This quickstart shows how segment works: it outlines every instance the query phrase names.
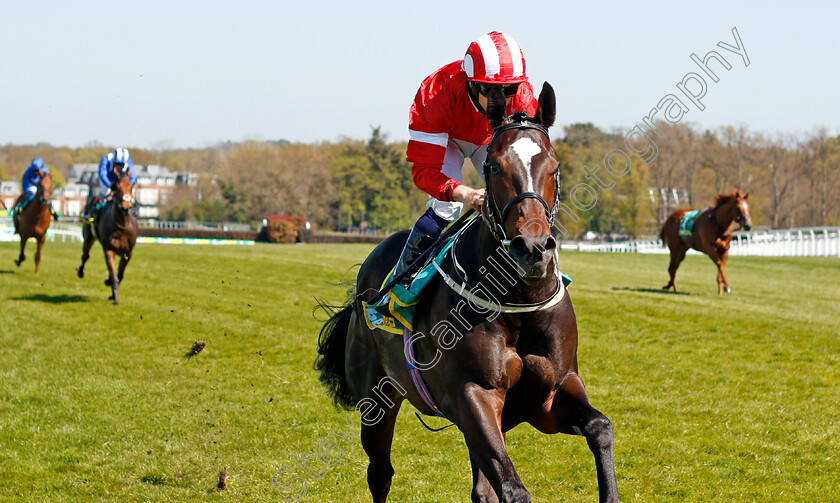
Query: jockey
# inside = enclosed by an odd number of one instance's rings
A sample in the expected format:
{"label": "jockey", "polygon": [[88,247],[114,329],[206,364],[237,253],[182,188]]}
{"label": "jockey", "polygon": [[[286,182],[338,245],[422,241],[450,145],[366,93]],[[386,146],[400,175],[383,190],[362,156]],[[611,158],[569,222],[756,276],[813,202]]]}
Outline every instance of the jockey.
{"label": "jockey", "polygon": [[[434,242],[448,224],[456,219],[464,205],[479,211],[485,196],[485,188],[476,189],[462,184],[462,168],[465,158],[470,157],[476,169],[484,163],[492,133],[486,117],[487,95],[492,86],[501,86],[506,99],[508,116],[521,110],[532,116],[536,115],[538,104],[526,75],[524,55],[517,42],[509,35],[495,31],[480,37],[469,45],[463,60],[453,62],[437,70],[422,82],[409,112],[409,141],[407,149],[407,160],[412,163],[412,177],[416,186],[430,195],[426,211],[414,225],[394,271],[395,277],[402,272]],[[386,295],[377,306],[378,310],[386,311],[390,298]],[[403,281],[403,286],[410,284],[411,277]]]}
{"label": "jockey", "polygon": [[82,221],[88,223],[93,223],[101,210],[110,199],[112,185],[119,178],[120,174],[129,171],[132,187],[136,182],[136,172],[134,168],[134,164],[127,148],[118,147],[112,152],[102,157],[99,166],[100,192],[93,199],[88,201]]}
{"label": "jockey", "polygon": [[[50,173],[49,168],[45,166],[42,158],[34,158],[29,166],[25,171],[22,178],[22,184],[23,192],[19,197],[12,211],[13,215],[19,214],[36,196],[38,189],[38,185],[43,177]],[[59,213],[50,207],[51,214],[57,219],[59,218]]]}

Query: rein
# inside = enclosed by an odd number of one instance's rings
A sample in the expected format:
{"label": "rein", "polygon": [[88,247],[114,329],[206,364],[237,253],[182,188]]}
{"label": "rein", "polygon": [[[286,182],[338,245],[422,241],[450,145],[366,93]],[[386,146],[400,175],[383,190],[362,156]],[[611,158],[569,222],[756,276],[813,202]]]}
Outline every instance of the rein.
{"label": "rein", "polygon": [[[511,314],[533,312],[552,307],[561,301],[564,295],[565,289],[560,274],[556,275],[557,282],[554,292],[545,300],[533,303],[522,303],[500,304],[478,296],[471,291],[466,279],[459,283],[443,270],[434,260],[432,263],[443,280],[454,292],[474,305],[486,310],[490,310],[494,312]],[[459,264],[457,258],[457,247],[459,243],[458,239],[476,219],[472,219],[465,227],[463,232],[458,234],[450,252],[454,268],[463,272],[463,268]],[[559,263],[559,257],[555,249],[555,264]]]}
{"label": "rein", "polygon": [[[520,202],[526,199],[535,199],[542,205],[550,226],[554,220],[560,204],[560,176],[559,169],[554,172],[555,184],[555,194],[554,203],[552,208],[540,194],[533,192],[523,192],[518,194],[506,203],[501,211],[491,190],[487,175],[490,166],[489,159],[485,159],[482,168],[484,175],[486,189],[485,206],[483,213],[491,234],[502,244],[505,250],[509,252],[511,239],[507,235],[503,225],[511,209]],[[522,130],[531,129],[539,131],[550,141],[548,130],[541,125],[530,121],[528,115],[523,112],[517,112],[513,117],[513,122],[505,124],[495,129],[490,142],[487,147],[488,154],[496,140],[501,133],[511,130]]]}

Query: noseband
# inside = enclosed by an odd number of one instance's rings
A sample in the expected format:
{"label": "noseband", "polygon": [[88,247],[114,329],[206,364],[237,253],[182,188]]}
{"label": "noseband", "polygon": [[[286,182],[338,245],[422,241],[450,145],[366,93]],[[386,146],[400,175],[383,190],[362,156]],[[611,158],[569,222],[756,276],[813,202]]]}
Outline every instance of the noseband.
{"label": "noseband", "polygon": [[134,197],[130,194],[125,194],[120,198],[124,202],[129,202],[130,204],[128,208],[124,208],[122,204],[117,204],[120,211],[127,214],[134,207],[135,201]]}
{"label": "noseband", "polygon": [[[554,220],[560,201],[560,178],[559,169],[554,172],[555,184],[555,193],[554,204],[550,208],[543,196],[535,192],[521,192],[508,201],[500,211],[488,179],[489,159],[485,159],[482,168],[484,175],[486,191],[484,214],[485,220],[492,235],[503,245],[505,249],[509,250],[511,239],[509,239],[504,228],[504,224],[511,209],[520,202],[526,199],[536,199],[543,207],[550,226]],[[530,121],[528,115],[522,112],[517,112],[513,117],[513,122],[501,126],[495,129],[490,142],[487,147],[488,154],[499,135],[508,130],[520,130],[531,129],[539,131],[550,141],[547,129],[541,125]]]}

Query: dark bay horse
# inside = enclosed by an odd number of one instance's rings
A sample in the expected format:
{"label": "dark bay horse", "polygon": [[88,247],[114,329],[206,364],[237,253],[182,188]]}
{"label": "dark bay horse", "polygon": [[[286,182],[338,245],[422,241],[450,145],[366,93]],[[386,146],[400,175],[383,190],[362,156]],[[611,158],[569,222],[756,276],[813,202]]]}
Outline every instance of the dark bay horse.
{"label": "dark bay horse", "polygon": [[[577,351],[578,334],[574,309],[557,270],[556,243],[550,231],[559,201],[558,162],[546,129],[555,121],[554,90],[546,83],[539,97],[539,108],[535,118],[519,115],[507,118],[502,90],[494,89],[488,98],[488,120],[494,131],[483,169],[487,185],[483,217],[469,223],[453,247],[452,257],[442,264],[443,274],[430,282],[427,296],[419,302],[407,345],[401,336],[367,326],[363,304],[376,294],[402,250],[408,233],[394,234],[377,246],[359,269],[354,297],[328,320],[321,332],[315,369],[337,405],[356,410],[361,419],[361,441],[369,460],[367,479],[374,503],[385,503],[394,473],[390,453],[397,413],[404,398],[425,415],[438,411],[461,430],[469,451],[473,476],[472,502],[531,502],[531,497],[517,473],[506,450],[505,432],[522,423],[529,423],[542,432],[583,435],[595,457],[600,502],[619,501],[613,458],[613,428],[609,420],[590,405],[583,383],[578,374]],[[422,392],[416,387],[406,361],[411,359],[426,387]],[[434,403],[422,398],[426,389]]]}
{"label": "dark bay horse", "polygon": [[[79,278],[83,278],[85,264],[89,257],[89,251],[96,239],[101,243],[109,273],[109,277],[105,281],[105,285],[111,287],[113,294],[109,297],[115,304],[119,304],[118,291],[126,267],[131,258],[138,233],[137,221],[131,210],[135,202],[132,192],[132,187],[129,174],[125,172],[112,185],[113,197],[102,209],[94,224],[84,223],[83,228],[83,235],[84,239],[82,261],[77,271]],[[115,262],[117,255],[120,259],[118,272]]]}
{"label": "dark bay horse", "polygon": [[20,235],[20,255],[14,262],[19,267],[26,257],[24,253],[27,240],[34,237],[37,242],[37,250],[35,256],[35,274],[38,275],[42,248],[45,241],[47,231],[51,222],[51,211],[50,200],[53,180],[51,174],[47,174],[40,179],[35,198],[22,210],[14,215],[15,232]]}
{"label": "dark bay horse", "polygon": [[691,236],[680,236],[679,231],[683,216],[691,210],[685,209],[675,211],[666,220],[659,235],[670,250],[670,263],[669,268],[670,282],[662,288],[666,290],[673,286],[675,292],[678,292],[675,280],[675,275],[689,248],[693,248],[708,255],[718,268],[717,281],[719,295],[731,292],[724,270],[732,237],[728,230],[732,222],[737,222],[742,230],[750,230],[752,225],[747,199],[750,193],[742,194],[738,189],[731,193],[717,195],[714,208],[705,208],[697,215]]}

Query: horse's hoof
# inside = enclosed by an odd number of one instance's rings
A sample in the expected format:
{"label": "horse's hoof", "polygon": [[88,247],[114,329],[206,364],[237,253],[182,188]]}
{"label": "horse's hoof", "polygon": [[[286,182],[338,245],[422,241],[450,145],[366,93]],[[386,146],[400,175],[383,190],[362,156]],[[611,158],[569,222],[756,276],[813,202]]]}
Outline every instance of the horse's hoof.
{"label": "horse's hoof", "polygon": [[16,265],[17,266],[19,267],[21,263],[19,260],[15,259],[14,262]]}
{"label": "horse's hoof", "polygon": [[724,288],[724,292],[727,293],[731,293],[731,288],[727,286],[725,287]]}
{"label": "horse's hoof", "polygon": [[111,286],[112,283],[110,278],[107,278],[104,282],[105,286]]}
{"label": "horse's hoof", "polygon": [[79,278],[83,278],[84,276],[84,269],[80,268],[77,268],[77,274]]}

